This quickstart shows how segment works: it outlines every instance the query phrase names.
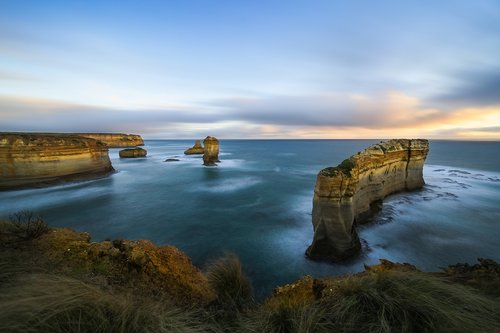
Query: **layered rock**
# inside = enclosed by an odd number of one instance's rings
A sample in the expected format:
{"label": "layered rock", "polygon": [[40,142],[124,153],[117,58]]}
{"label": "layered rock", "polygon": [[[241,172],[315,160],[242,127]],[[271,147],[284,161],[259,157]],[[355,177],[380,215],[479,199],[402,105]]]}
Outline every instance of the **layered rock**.
{"label": "layered rock", "polygon": [[312,217],[314,232],[314,238],[306,253],[311,258],[332,260],[336,261],[345,259],[359,252],[361,245],[355,227],[355,223],[363,223],[377,208],[382,199],[392,193],[420,188],[424,185],[423,172],[423,167],[429,148],[428,141],[421,139],[410,140],[404,139],[386,141],[373,145],[344,161],[336,167],[332,167],[321,170],[318,175],[314,193]]}
{"label": "layered rock", "polygon": [[196,140],[194,146],[190,148],[187,149],[184,153],[184,154],[189,155],[200,154],[204,154],[204,149],[202,145],[201,144],[200,140]]}
{"label": "layered rock", "polygon": [[204,140],[204,150],[203,161],[205,166],[212,166],[217,165],[216,163],[220,162],[219,157],[218,159],[219,149],[219,141],[216,137],[207,136]]}
{"label": "layered rock", "polygon": [[73,133],[77,135],[98,140],[104,143],[111,148],[120,148],[129,147],[144,146],[144,141],[140,135],[133,134],[111,133]]}
{"label": "layered rock", "polygon": [[147,153],[147,152],[145,149],[136,147],[137,148],[130,148],[124,149],[119,151],[119,156],[122,158],[131,158],[146,157]]}
{"label": "layered rock", "polygon": [[68,180],[79,180],[96,178],[109,174],[113,169],[108,154],[108,146],[94,139],[66,134],[13,133],[0,133],[0,190],[37,186]]}

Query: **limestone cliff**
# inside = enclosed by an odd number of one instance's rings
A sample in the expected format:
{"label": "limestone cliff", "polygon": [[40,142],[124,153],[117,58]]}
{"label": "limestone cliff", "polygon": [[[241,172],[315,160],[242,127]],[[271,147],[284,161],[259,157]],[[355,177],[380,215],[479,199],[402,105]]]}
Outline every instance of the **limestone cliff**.
{"label": "limestone cliff", "polygon": [[220,162],[218,157],[219,151],[219,141],[216,137],[207,136],[204,140],[204,153],[203,157],[204,165],[207,166],[212,166],[216,165],[216,163]]}
{"label": "limestone cliff", "polygon": [[108,154],[108,146],[96,140],[67,134],[9,133],[0,133],[0,190],[43,185],[64,180],[89,179],[99,177],[110,173],[113,169]]}
{"label": "limestone cliff", "polygon": [[375,144],[344,161],[336,167],[332,167],[321,170],[318,175],[314,193],[312,217],[314,232],[313,242],[306,253],[311,258],[335,260],[341,260],[349,257],[359,252],[361,245],[355,227],[355,223],[361,223],[372,214],[373,206],[389,194],[401,191],[418,189],[424,185],[423,174],[423,167],[429,148],[428,141],[421,139],[410,140],[406,139],[398,139]]}
{"label": "limestone cliff", "polygon": [[104,143],[111,148],[117,148],[128,147],[143,146],[144,142],[140,135],[133,134],[111,133],[73,133],[77,135],[98,140]]}
{"label": "limestone cliff", "polygon": [[194,146],[190,148],[189,148],[183,153],[187,155],[202,154],[204,153],[204,149],[202,145],[201,144],[200,140],[196,140]]}

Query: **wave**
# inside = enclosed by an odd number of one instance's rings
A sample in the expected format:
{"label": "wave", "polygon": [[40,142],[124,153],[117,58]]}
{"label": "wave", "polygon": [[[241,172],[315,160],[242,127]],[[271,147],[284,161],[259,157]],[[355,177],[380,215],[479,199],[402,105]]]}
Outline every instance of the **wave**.
{"label": "wave", "polygon": [[256,185],[262,182],[261,178],[255,177],[243,177],[239,178],[226,179],[221,181],[204,184],[193,189],[193,192],[201,191],[213,193],[226,193],[240,191]]}

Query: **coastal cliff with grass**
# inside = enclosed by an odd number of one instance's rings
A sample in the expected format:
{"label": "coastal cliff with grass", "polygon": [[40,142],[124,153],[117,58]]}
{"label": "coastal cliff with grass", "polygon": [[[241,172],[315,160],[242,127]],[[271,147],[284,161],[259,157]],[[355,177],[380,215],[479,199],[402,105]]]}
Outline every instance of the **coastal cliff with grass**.
{"label": "coastal cliff with grass", "polygon": [[146,240],[133,241],[119,239],[93,243],[89,234],[62,228],[50,228],[42,218],[29,211],[22,211],[0,224],[0,331],[5,332],[426,332],[492,332],[500,330],[500,265],[491,260],[481,259],[476,265],[460,264],[449,266],[438,272],[423,272],[410,264],[400,264],[382,260],[380,264],[368,267],[361,273],[325,278],[306,276],[295,282],[277,288],[264,300],[254,300],[252,284],[245,274],[245,268],[235,255],[229,254],[202,267],[195,267],[182,251],[172,246],[158,246]]}

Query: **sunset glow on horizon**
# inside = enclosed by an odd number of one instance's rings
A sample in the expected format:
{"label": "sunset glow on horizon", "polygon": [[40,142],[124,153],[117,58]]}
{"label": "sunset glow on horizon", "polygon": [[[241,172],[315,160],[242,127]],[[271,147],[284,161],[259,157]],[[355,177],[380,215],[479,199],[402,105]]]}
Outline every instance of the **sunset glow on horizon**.
{"label": "sunset glow on horizon", "polygon": [[185,139],[215,135],[220,138],[275,139],[350,139],[403,137],[463,140],[500,140],[500,2],[484,0],[477,1],[407,2],[383,1],[336,2],[330,1],[205,1],[190,0],[181,2],[159,1],[71,1],[1,1],[0,6],[0,131],[79,132],[124,132],[141,134],[146,139]]}

